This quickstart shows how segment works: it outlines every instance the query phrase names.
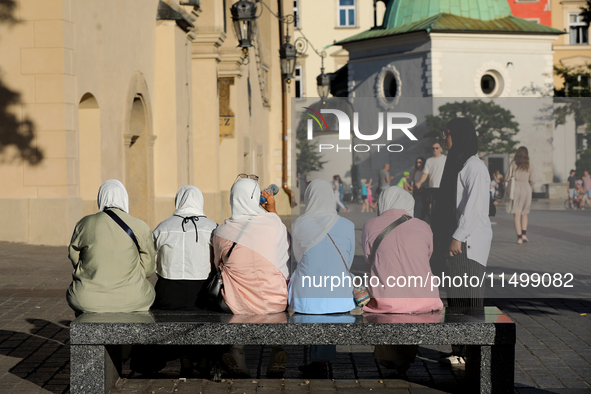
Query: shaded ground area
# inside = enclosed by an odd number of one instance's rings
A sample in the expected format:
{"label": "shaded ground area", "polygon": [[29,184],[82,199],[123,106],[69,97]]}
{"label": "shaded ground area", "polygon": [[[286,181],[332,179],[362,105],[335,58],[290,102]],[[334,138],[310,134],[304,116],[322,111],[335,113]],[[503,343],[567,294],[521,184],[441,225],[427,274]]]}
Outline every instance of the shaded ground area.
{"label": "shaded ground area", "polygon": [[[69,391],[69,323],[74,317],[64,299],[65,290],[71,279],[71,269],[66,247],[48,247],[0,242],[0,393],[63,393]],[[448,351],[447,347],[421,346],[419,356],[404,380],[375,363],[368,347],[339,347],[338,359],[331,366],[332,379],[307,381],[299,377],[297,366],[307,361],[307,352],[304,346],[287,346],[290,357],[285,380],[266,380],[264,375],[270,347],[250,346],[246,348],[252,379],[217,383],[197,378],[181,381],[177,380],[178,362],[170,363],[156,380],[133,376],[119,383],[116,393],[177,393],[182,392],[201,393],[273,393],[282,391],[292,393],[465,392],[463,369],[444,367],[437,362],[438,350]],[[591,381],[591,301],[584,299],[505,299],[486,300],[488,305],[496,305],[517,323],[515,390],[520,393],[588,393]],[[531,212],[530,244],[516,245],[511,216],[502,212],[495,218],[493,247],[489,263],[491,270],[518,270],[522,272],[540,272],[549,268],[554,272],[573,272],[579,286],[585,286],[591,271],[588,257],[591,253],[591,212],[568,211],[549,211],[545,208]],[[355,222],[358,233],[370,215],[353,213],[347,216]],[[359,271],[366,269],[358,258],[355,268]]]}

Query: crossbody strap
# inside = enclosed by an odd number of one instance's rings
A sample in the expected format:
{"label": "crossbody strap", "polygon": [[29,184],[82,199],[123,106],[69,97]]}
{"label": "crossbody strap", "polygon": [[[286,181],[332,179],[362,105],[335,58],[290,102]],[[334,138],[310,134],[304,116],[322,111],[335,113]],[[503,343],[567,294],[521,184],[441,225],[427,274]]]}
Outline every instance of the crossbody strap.
{"label": "crossbody strap", "polygon": [[338,247],[332,237],[327,233],[328,236],[337,250],[350,276],[353,277],[353,276],[350,271],[343,256],[342,255]]}
{"label": "crossbody strap", "polygon": [[[237,243],[235,242],[233,242],[233,244],[229,250],[226,257],[226,263],[227,263],[232,252]],[[225,266],[226,264],[224,264],[221,271],[222,273],[225,268]]]}
{"label": "crossbody strap", "polygon": [[136,237],[134,233],[128,225],[116,214],[112,211],[107,209],[107,210],[103,211],[116,222],[128,235],[133,241],[135,244],[139,254],[140,248]]}
{"label": "crossbody strap", "polygon": [[399,225],[403,223],[412,218],[411,216],[405,214],[385,228],[376,238],[374,241],[369,259],[370,266],[371,264],[372,266],[375,258],[375,255],[381,242],[386,235],[395,228]]}

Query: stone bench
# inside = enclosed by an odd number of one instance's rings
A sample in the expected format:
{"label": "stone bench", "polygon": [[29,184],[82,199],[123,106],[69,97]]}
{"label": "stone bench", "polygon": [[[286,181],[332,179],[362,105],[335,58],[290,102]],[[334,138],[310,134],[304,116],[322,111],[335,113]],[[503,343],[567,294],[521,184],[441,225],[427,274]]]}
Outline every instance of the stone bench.
{"label": "stone bench", "polygon": [[157,311],[142,313],[116,314],[82,314],[70,325],[70,377],[72,394],[108,393],[118,381],[121,373],[121,345],[214,345],[233,344],[256,345],[307,345],[311,344],[358,345],[469,345],[470,358],[467,368],[472,373],[481,393],[513,393],[513,387],[516,334],[515,324],[505,315],[495,307],[478,308],[448,308],[436,313],[423,315],[349,314],[317,315],[282,314],[253,316],[223,314],[211,312],[194,313]]}

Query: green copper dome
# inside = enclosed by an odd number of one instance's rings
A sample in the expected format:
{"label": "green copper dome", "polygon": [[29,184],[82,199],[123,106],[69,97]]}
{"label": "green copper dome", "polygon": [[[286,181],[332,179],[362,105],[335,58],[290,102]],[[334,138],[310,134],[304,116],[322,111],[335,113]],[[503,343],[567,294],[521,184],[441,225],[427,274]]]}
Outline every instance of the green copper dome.
{"label": "green copper dome", "polygon": [[468,33],[491,34],[541,34],[558,35],[566,32],[534,22],[512,16],[507,0],[390,0],[386,9],[382,26],[365,31],[339,41],[335,45],[341,45],[353,42],[376,39],[417,32],[436,33]]}
{"label": "green copper dome", "polygon": [[478,20],[487,21],[504,18],[511,16],[511,10],[507,0],[390,0],[385,11],[382,27],[385,29],[396,28],[403,25],[423,20],[439,14],[450,14],[460,17]]}

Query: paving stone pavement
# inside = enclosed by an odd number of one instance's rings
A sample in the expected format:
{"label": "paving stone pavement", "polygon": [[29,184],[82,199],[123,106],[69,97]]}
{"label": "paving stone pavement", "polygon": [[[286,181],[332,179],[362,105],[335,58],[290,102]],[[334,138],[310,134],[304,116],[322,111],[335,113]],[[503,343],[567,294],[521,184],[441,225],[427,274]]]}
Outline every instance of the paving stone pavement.
{"label": "paving stone pavement", "polygon": [[[67,247],[37,246],[0,242],[0,393],[69,393],[69,322],[75,319],[65,300],[65,291],[71,279],[71,265],[67,257]],[[246,350],[252,379],[216,382],[196,378],[183,381],[177,379],[178,362],[171,362],[155,380],[132,375],[120,381],[113,393],[276,393],[421,393],[466,392],[463,369],[443,367],[437,361],[439,350],[448,351],[444,346],[421,346],[417,359],[404,380],[375,363],[368,347],[339,347],[337,359],[331,366],[331,379],[307,381],[299,377],[297,366],[307,361],[307,350],[302,346],[288,346],[289,360],[284,380],[265,379],[264,375],[270,347],[248,346]],[[557,298],[527,299],[517,298],[508,291],[509,298],[488,299],[486,304],[498,306],[517,323],[515,393],[591,393],[591,300],[584,298]],[[591,284],[591,267],[588,257],[591,253],[591,211],[560,211],[557,204],[539,203],[530,214],[529,243],[517,246],[512,227],[512,217],[501,211],[494,220],[494,237],[489,266],[491,271],[546,272],[574,273],[576,287],[588,289]],[[344,215],[355,222],[358,234],[370,214],[353,213]],[[358,256],[355,267],[359,272],[365,269]]]}

